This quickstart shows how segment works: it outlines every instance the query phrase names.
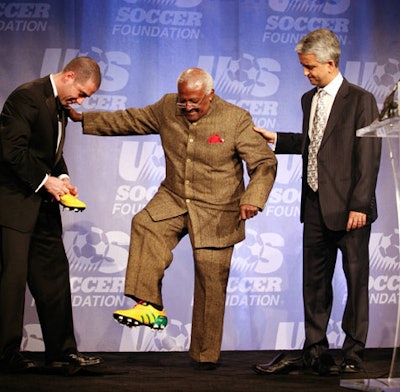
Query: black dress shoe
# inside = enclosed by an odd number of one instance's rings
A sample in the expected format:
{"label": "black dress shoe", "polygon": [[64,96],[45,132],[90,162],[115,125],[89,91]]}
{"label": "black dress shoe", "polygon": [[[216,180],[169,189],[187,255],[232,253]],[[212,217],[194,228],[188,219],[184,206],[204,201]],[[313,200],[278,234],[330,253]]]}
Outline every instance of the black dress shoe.
{"label": "black dress shoe", "polygon": [[25,357],[18,351],[13,353],[5,358],[0,362],[0,370],[7,372],[28,372],[38,368],[39,367],[37,363]]}
{"label": "black dress shoe", "polygon": [[55,368],[61,368],[70,366],[81,367],[85,367],[90,366],[97,365],[103,362],[103,359],[99,357],[84,355],[78,352],[74,353],[71,353],[59,359],[52,361],[46,361],[46,367]]}
{"label": "black dress shoe", "polygon": [[201,370],[199,371],[206,370],[216,370],[217,368],[217,364],[213,362],[199,362],[194,366],[195,370]]}
{"label": "black dress shoe", "polygon": [[312,360],[311,365],[312,370],[313,370],[321,376],[325,376],[338,375],[339,373],[339,368],[336,364],[333,358],[330,354],[324,352],[321,356]]}
{"label": "black dress shoe", "polygon": [[350,359],[344,359],[341,364],[340,367],[340,372],[343,373],[358,373],[363,371],[364,370],[362,365],[358,362],[354,360]]}
{"label": "black dress shoe", "polygon": [[302,370],[304,363],[302,357],[291,359],[285,359],[285,354],[280,353],[269,362],[262,364],[258,364],[253,366],[253,370],[258,374],[267,375],[277,375],[288,374],[292,372]]}

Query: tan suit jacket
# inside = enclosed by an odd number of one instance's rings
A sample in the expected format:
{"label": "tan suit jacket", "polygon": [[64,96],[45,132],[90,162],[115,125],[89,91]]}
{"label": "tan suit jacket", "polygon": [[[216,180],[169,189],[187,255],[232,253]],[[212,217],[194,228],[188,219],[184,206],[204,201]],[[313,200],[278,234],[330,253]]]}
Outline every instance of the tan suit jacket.
{"label": "tan suit jacket", "polygon": [[[208,113],[197,122],[191,124],[176,106],[177,94],[166,94],[158,102],[140,109],[131,108],[111,113],[105,112],[84,112],[83,123],[83,132],[87,134],[111,136],[116,135],[131,135],[160,134],[166,162],[166,176],[155,195],[145,208],[155,221],[170,218],[188,212],[194,229],[194,248],[230,246],[244,239],[244,222],[238,222],[240,204],[248,204],[256,206],[262,211],[275,180],[277,162],[274,154],[262,137],[253,130],[253,122],[248,112],[216,96],[211,103]],[[248,186],[245,187],[243,160],[246,164],[249,177]],[[216,143],[210,139],[221,139]]]}

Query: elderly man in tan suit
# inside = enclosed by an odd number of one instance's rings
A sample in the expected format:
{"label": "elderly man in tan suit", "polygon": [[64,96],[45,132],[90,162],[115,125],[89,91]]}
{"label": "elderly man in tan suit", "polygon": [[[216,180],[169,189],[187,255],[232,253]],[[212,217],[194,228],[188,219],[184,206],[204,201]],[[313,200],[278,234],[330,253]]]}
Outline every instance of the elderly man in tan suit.
{"label": "elderly man in tan suit", "polygon": [[[245,236],[244,220],[254,217],[263,209],[274,182],[277,162],[274,154],[260,135],[254,132],[251,116],[248,112],[227,102],[215,95],[213,79],[205,70],[192,68],[182,72],[177,81],[178,93],[164,95],[158,102],[140,109],[132,108],[112,113],[85,113],[81,115],[71,110],[71,118],[75,121],[82,121],[84,134],[103,135],[133,135],[160,134],[166,161],[166,177],[153,198],[142,211],[133,217],[131,229],[131,243],[126,278],[125,295],[138,302],[132,309],[115,311],[114,318],[122,324],[129,326],[145,325],[159,330],[166,326],[167,320],[161,296],[161,284],[165,269],[169,266],[173,258],[172,251],[183,237],[189,233],[195,265],[195,283],[190,355],[197,362],[196,369],[214,370],[220,354],[227,283],[234,244],[243,240]],[[250,180],[246,189],[243,181],[243,160],[246,164]]]}

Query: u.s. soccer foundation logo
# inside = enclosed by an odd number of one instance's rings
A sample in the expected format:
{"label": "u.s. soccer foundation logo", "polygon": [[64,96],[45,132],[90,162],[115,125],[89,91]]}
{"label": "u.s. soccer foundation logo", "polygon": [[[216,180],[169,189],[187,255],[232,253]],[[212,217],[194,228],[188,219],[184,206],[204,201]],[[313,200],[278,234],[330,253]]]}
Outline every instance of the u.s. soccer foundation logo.
{"label": "u.s. soccer foundation logo", "polygon": [[394,232],[388,234],[384,233],[380,234],[375,246],[373,248],[371,259],[371,269],[391,271],[395,271],[400,268],[399,257],[399,235],[396,229]]}
{"label": "u.s. soccer foundation logo", "polygon": [[279,248],[283,246],[284,242],[282,237],[275,233],[259,233],[251,229],[246,229],[246,239],[241,243],[236,245],[233,255],[231,268],[227,288],[227,294],[226,305],[235,307],[250,306],[276,306],[280,303],[282,288],[282,278],[279,273],[283,260],[283,256]]}
{"label": "u.s. soccer foundation logo", "polygon": [[399,234],[397,229],[394,229],[393,232],[379,233],[372,233],[370,244],[370,267],[369,288],[370,304],[379,306],[381,311],[387,311],[389,320],[392,313],[391,306],[397,306],[399,299],[400,277],[399,273],[400,269],[399,246]]}
{"label": "u.s. soccer foundation logo", "polygon": [[95,271],[108,274],[121,272],[126,268],[127,258],[127,251],[129,244],[129,236],[122,232],[117,232],[113,231],[107,232],[98,227],[94,226],[89,222],[83,222],[71,226],[66,229],[64,235],[64,241],[67,255],[70,262],[71,272],[77,271],[94,272]]}

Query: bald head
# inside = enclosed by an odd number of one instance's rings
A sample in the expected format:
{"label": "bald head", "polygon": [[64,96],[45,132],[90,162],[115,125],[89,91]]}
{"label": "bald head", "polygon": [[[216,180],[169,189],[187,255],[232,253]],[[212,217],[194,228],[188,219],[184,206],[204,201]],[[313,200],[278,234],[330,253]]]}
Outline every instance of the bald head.
{"label": "bald head", "polygon": [[177,83],[178,91],[181,84],[185,84],[189,88],[192,90],[197,90],[204,89],[204,94],[209,94],[214,88],[214,82],[212,76],[206,71],[200,68],[190,68],[185,70],[180,74],[178,78]]}

